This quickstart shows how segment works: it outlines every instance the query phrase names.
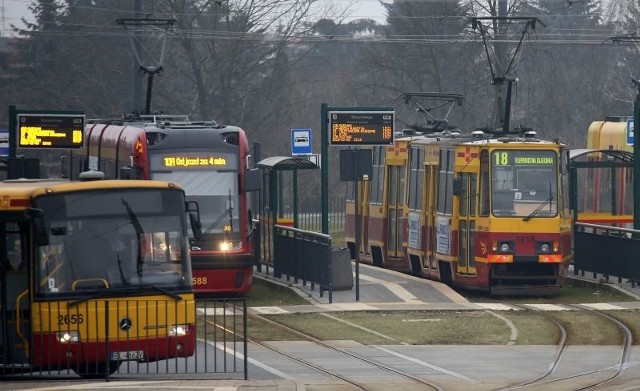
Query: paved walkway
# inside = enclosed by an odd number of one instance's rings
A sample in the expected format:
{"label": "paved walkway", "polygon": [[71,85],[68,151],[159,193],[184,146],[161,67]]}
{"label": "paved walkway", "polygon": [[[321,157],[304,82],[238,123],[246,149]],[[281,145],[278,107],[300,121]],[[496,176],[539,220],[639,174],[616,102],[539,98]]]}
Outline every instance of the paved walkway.
{"label": "paved walkway", "polygon": [[[472,303],[445,284],[401,273],[361,264],[359,268],[359,280],[354,280],[354,287],[349,290],[334,291],[331,298],[328,291],[321,292],[318,286],[284,277],[275,278],[271,270],[256,271],[255,276],[290,288],[309,301],[309,305],[269,307],[251,307],[251,311],[262,314],[269,314],[307,312],[324,312],[354,310],[358,311],[373,310],[461,310],[468,309],[514,310],[515,307],[499,303]],[[591,273],[579,273],[575,275],[571,267],[569,274],[569,278],[595,284],[605,284],[612,289],[616,289],[637,299],[638,301],[611,303],[583,303],[593,308],[605,310],[640,309],[640,285],[613,277],[608,277]],[[541,309],[555,310],[570,309],[559,305],[543,305],[535,306]]]}
{"label": "paved walkway", "polygon": [[[256,278],[266,279],[279,284],[287,285],[309,301],[309,305],[270,307],[251,307],[250,311],[263,314],[321,311],[321,312],[355,310],[448,310],[477,309],[506,310],[514,309],[501,303],[473,304],[445,285],[432,281],[361,264],[359,278],[352,289],[333,292],[330,299],[328,291],[320,292],[317,286],[284,278],[276,278],[268,271],[256,272]],[[283,372],[282,378],[266,380],[175,380],[115,381],[106,383],[102,381],[53,382],[48,384],[41,382],[5,382],[0,386],[1,390],[49,390],[98,389],[104,390],[125,389],[183,390],[242,391],[340,391],[355,390],[352,386],[305,374],[292,378]],[[465,375],[470,378],[477,379],[492,375],[491,368],[498,368],[506,361],[520,362],[513,357],[552,357],[556,346],[447,346],[430,346],[428,350],[418,346],[399,346],[394,349],[409,349],[402,355],[420,357],[416,362],[438,364],[443,368],[448,366],[453,358],[460,364],[463,358],[468,358],[468,364],[453,366],[460,369],[478,370]],[[584,303],[599,309],[640,309],[640,286],[617,278],[587,273],[575,275],[571,269],[569,277],[593,283],[602,283],[636,297],[639,301],[612,303]],[[607,352],[606,347],[576,347],[566,353],[582,357],[603,357]],[[251,360],[275,367],[283,364],[260,356],[260,347],[251,346]],[[463,383],[463,388],[450,388],[451,390],[464,389],[481,385],[490,386],[491,382],[487,380],[483,383]],[[542,309],[555,310],[564,309],[559,305],[543,305],[535,305]],[[532,363],[527,361],[519,376],[526,377]],[[512,367],[511,375],[516,377],[518,368]],[[636,348],[634,356],[640,357],[640,352]],[[387,389],[382,381],[380,390]],[[439,364],[438,357],[446,360]],[[481,361],[487,365],[478,366]],[[439,378],[443,374],[433,374]],[[431,365],[431,369],[440,367]]]}

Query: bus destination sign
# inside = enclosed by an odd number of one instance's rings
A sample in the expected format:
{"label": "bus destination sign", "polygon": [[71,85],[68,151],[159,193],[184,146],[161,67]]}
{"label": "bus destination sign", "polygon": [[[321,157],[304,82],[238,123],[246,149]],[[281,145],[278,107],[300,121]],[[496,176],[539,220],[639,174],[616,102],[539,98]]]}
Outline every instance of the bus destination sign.
{"label": "bus destination sign", "polygon": [[330,145],[387,145],[393,143],[394,125],[394,111],[329,111],[329,119]]}
{"label": "bus destination sign", "polygon": [[44,149],[77,149],[83,147],[85,116],[78,114],[45,114],[23,113],[17,115],[18,133],[18,148]]}

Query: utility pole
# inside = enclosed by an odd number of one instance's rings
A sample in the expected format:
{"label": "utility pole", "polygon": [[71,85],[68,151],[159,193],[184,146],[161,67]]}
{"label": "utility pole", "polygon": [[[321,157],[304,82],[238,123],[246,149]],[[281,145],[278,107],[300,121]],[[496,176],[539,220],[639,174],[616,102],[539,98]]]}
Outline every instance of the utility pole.
{"label": "utility pole", "polygon": [[[139,75],[139,68],[142,64],[138,64],[138,58],[134,55],[133,62],[132,73],[133,103],[132,107],[135,112],[142,112],[143,100],[142,79]],[[134,36],[134,49],[136,53],[141,53],[140,36],[140,31],[138,30],[133,32]],[[141,0],[134,0],[134,18],[142,18],[142,13]]]}

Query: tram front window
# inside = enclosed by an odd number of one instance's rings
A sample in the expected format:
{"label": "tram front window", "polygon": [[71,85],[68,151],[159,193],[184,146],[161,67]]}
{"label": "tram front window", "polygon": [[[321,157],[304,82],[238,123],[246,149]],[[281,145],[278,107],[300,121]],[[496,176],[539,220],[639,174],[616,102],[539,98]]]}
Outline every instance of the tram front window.
{"label": "tram front window", "polygon": [[516,216],[527,217],[531,216],[542,217],[548,217],[557,215],[558,196],[557,187],[558,179],[557,156],[553,151],[535,150],[497,150],[492,152],[491,166],[492,186],[492,214],[497,217]]}
{"label": "tram front window", "polygon": [[205,235],[238,232],[240,228],[239,223],[239,200],[237,184],[238,172],[234,171],[223,172],[209,170],[211,171],[176,171],[168,173],[156,172],[152,174],[154,179],[179,183],[185,191],[187,200],[198,202],[203,232]]}
{"label": "tram front window", "polygon": [[[153,202],[152,198],[129,199],[119,198],[117,193],[109,200],[101,196],[94,201],[102,201],[99,212],[96,205],[89,214],[68,207],[64,213],[49,212],[46,202],[43,209],[49,238],[48,245],[38,246],[36,267],[39,280],[38,294],[48,296],[59,294],[71,295],[89,291],[106,290],[138,289],[150,286],[160,286],[166,289],[187,289],[190,283],[190,274],[183,206],[183,201],[170,209],[161,208],[164,212],[160,214],[151,211],[157,208],[153,205],[137,210],[140,202]],[[157,201],[166,206],[170,199]],[[79,204],[89,202],[83,199]]]}

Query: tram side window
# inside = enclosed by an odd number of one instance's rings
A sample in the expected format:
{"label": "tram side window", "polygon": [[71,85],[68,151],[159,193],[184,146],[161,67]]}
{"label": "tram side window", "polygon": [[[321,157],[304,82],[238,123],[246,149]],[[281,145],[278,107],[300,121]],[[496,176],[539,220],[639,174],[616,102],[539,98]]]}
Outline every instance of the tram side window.
{"label": "tram side window", "polygon": [[373,150],[373,157],[372,178],[370,190],[370,199],[372,203],[381,204],[382,202],[382,185],[384,182],[384,154],[385,150],[384,147],[375,146]]}
{"label": "tram side window", "polygon": [[446,201],[445,210],[446,214],[452,214],[453,204],[453,191],[454,167],[455,159],[454,150],[452,149],[448,151],[447,162],[447,168],[446,179],[447,183],[446,196]]}
{"label": "tram side window", "polygon": [[490,210],[490,200],[489,196],[490,192],[489,179],[489,158],[488,151],[482,150],[480,156],[480,184],[479,195],[480,199],[479,203],[480,207],[479,214],[482,216],[489,216]]}
{"label": "tram side window", "polygon": [[438,193],[437,209],[439,213],[451,214],[452,208],[452,199],[453,201],[452,193],[454,157],[453,150],[449,149],[443,149],[440,151],[439,162]]}

